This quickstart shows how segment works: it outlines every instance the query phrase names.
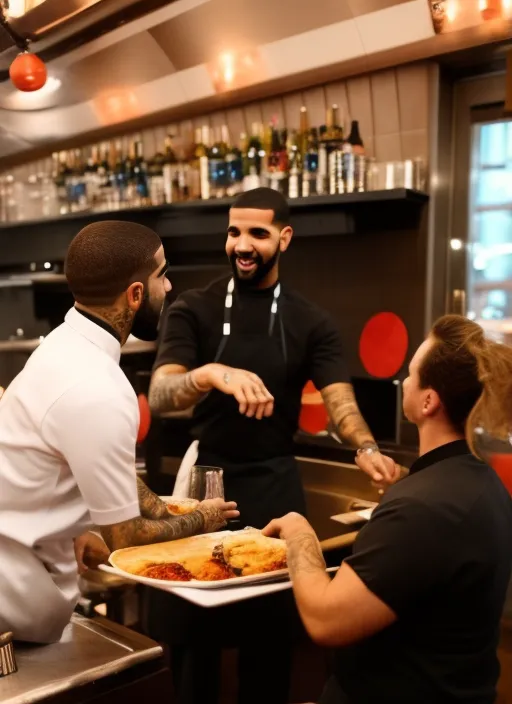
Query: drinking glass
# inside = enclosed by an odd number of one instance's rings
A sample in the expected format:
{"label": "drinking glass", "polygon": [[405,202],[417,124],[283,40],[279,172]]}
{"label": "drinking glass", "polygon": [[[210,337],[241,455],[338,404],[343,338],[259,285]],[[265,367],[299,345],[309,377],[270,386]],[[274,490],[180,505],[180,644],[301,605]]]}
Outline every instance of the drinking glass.
{"label": "drinking glass", "polygon": [[194,465],[191,470],[188,496],[199,501],[216,498],[224,498],[223,469],[218,467]]}

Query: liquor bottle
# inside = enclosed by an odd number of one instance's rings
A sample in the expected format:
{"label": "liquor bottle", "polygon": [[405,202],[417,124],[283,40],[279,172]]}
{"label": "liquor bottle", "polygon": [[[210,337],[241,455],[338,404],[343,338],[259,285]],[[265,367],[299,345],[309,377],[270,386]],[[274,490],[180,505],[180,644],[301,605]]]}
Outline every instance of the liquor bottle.
{"label": "liquor bottle", "polygon": [[221,198],[225,196],[229,185],[228,170],[226,158],[228,152],[227,137],[227,127],[215,128],[214,135],[214,142],[208,152],[208,163],[210,190],[210,197],[217,198]]}
{"label": "liquor bottle", "polygon": [[287,182],[289,170],[288,154],[286,149],[287,135],[286,130],[279,130],[277,127],[277,120],[272,121],[271,136],[271,143],[268,158],[267,176],[269,187],[286,195],[287,193]]}
{"label": "liquor bottle", "polygon": [[137,207],[145,207],[150,204],[149,195],[148,177],[147,172],[147,165],[144,157],[143,148],[143,143],[139,134],[134,143],[134,158],[132,166],[133,181],[135,188],[135,203]]}
{"label": "liquor bottle", "polygon": [[178,160],[173,145],[173,135],[167,135],[165,141],[163,171],[163,179],[165,199],[166,204],[170,204],[179,200],[178,175]]}
{"label": "liquor bottle", "polygon": [[115,143],[115,166],[113,172],[113,186],[114,208],[117,209],[123,207],[127,200],[127,192],[130,167],[130,161],[129,156],[126,160],[123,155],[123,147],[122,140],[118,139]]}
{"label": "liquor bottle", "polygon": [[363,155],[365,154],[364,144],[360,134],[359,128],[359,124],[357,120],[353,120],[351,123],[351,129],[347,141],[351,146],[354,154]]}
{"label": "liquor bottle", "polygon": [[296,198],[301,195],[302,187],[303,161],[300,146],[300,135],[293,131],[289,135],[287,146],[289,168],[288,187],[288,196],[291,198]]}
{"label": "liquor bottle", "polygon": [[99,199],[100,180],[98,172],[99,166],[99,150],[98,145],[93,145],[88,151],[85,167],[84,175],[87,203],[89,208],[96,210],[99,204],[100,198]]}
{"label": "liquor bottle", "polygon": [[303,160],[302,196],[306,197],[317,194],[317,183],[319,163],[318,142],[318,136],[316,128],[312,128],[309,132],[307,138],[307,145],[305,154]]}
{"label": "liquor bottle", "polygon": [[302,157],[304,158],[306,152],[308,147],[309,127],[307,108],[304,106],[300,109],[299,132],[299,145]]}
{"label": "liquor bottle", "polygon": [[[228,147],[228,151],[225,158],[228,180],[228,185],[226,194],[231,197],[236,195],[243,191],[244,168],[242,154],[242,150],[237,145],[232,145]],[[240,134],[240,145],[243,149],[246,144],[246,134]],[[227,139],[229,145],[229,135]]]}
{"label": "liquor bottle", "polygon": [[365,189],[366,171],[366,163],[364,145],[360,135],[358,121],[352,121],[350,134],[344,144],[343,150],[344,152],[343,165],[345,192],[349,193],[362,191]]}
{"label": "liquor bottle", "polygon": [[196,145],[194,153],[194,156],[197,161],[199,174],[199,191],[201,199],[210,199],[210,189],[208,155],[210,138],[209,133],[209,127],[205,124],[201,129],[196,130]]}
{"label": "liquor bottle", "polygon": [[243,181],[243,190],[246,191],[260,187],[262,184],[262,160],[265,155],[263,147],[261,135],[262,131],[262,126],[257,123],[252,123],[251,135],[248,140],[246,149],[244,150],[243,161],[244,178]]}
{"label": "liquor bottle", "polygon": [[344,182],[343,129],[339,122],[339,107],[334,103],[328,112],[327,149],[328,175],[328,192],[331,194],[342,193],[345,191]]}
{"label": "liquor bottle", "polygon": [[165,161],[165,157],[160,145],[158,145],[153,157],[147,160],[147,171],[149,198],[151,205],[156,206],[160,206],[165,204],[166,200],[164,192],[164,188],[163,169]]}

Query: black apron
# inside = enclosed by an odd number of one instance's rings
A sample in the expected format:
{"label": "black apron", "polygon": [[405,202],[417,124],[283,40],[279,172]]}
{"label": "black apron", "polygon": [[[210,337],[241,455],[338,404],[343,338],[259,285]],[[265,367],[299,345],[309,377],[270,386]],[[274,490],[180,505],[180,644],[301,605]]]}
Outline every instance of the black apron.
{"label": "black apron", "polygon": [[[292,454],[293,440],[287,419],[279,419],[279,410],[274,407],[274,415],[269,418],[258,420],[241,416],[237,409],[238,404],[233,397],[216,391],[204,400],[210,411],[226,419],[225,423],[229,424],[232,417],[233,435],[239,443],[242,436],[247,446],[246,459],[231,459],[228,446],[225,453],[211,441],[205,444],[199,438],[199,452],[197,464],[222,467],[224,472],[225,499],[236,501],[241,514],[238,527],[250,526],[261,529],[271,520],[292,511],[305,515],[306,508],[304,494],[296,460]],[[268,390],[278,399],[285,397],[287,377],[286,344],[281,314],[278,310],[276,330],[270,329],[271,334],[238,333],[235,325],[229,336],[221,340],[215,361],[230,367],[251,371],[260,377]],[[263,444],[268,436],[270,447],[281,447],[290,453],[269,457],[263,456],[258,441],[259,435]],[[221,443],[226,446],[226,437]]]}

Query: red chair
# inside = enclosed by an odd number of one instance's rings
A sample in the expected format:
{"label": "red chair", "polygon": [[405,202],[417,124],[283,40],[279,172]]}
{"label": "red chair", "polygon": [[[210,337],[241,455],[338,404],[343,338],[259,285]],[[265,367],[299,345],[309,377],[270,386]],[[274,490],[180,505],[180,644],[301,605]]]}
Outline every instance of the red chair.
{"label": "red chair", "polygon": [[494,453],[490,455],[489,462],[500,478],[503,483],[512,496],[512,454],[500,453]]}

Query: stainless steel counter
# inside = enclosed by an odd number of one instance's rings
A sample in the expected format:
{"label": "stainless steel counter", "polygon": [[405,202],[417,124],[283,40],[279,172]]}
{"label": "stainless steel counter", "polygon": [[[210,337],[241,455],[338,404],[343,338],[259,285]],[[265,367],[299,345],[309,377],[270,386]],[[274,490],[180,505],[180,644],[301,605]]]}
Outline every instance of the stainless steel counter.
{"label": "stainless steel counter", "polygon": [[74,614],[59,643],[41,646],[35,646],[15,644],[15,653],[19,671],[0,679],[0,703],[5,704],[31,704],[120,672],[141,663],[160,658],[163,654],[162,648],[155,642],[139,634],[104,619],[92,620]]}

